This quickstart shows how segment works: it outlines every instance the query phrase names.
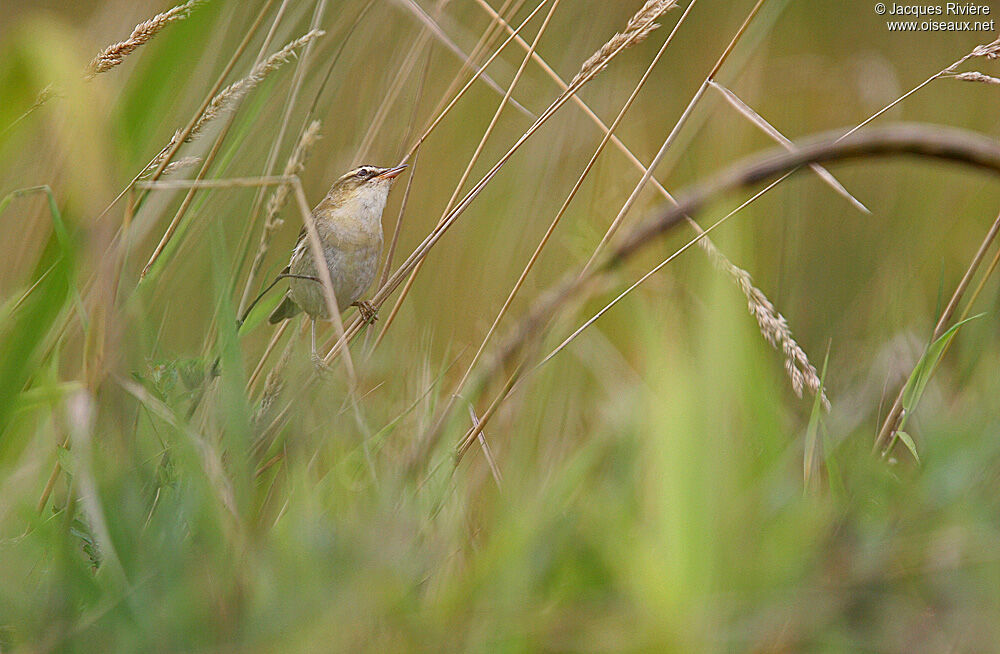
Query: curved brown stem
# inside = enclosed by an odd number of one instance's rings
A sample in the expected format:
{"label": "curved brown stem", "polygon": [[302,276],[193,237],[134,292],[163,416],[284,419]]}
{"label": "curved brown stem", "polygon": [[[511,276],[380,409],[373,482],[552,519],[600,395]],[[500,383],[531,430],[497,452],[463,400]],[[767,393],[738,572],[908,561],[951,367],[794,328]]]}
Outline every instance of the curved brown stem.
{"label": "curved brown stem", "polygon": [[[738,163],[706,183],[679,198],[676,205],[660,211],[625,234],[606,256],[585,272],[575,271],[568,274],[535,303],[505,343],[501,345],[474,387],[483,389],[497,373],[507,367],[517,354],[570,299],[585,294],[597,279],[606,275],[637,252],[704,207],[709,201],[722,194],[759,183],[809,164],[862,158],[907,155],[952,161],[1000,174],[1000,145],[988,138],[969,131],[930,125],[902,124],[844,136],[841,131],[825,133],[796,145],[794,152],[779,151]],[[459,461],[467,448],[461,445],[473,442],[495,412],[489,412],[481,417],[479,423],[464,435],[456,454]]]}

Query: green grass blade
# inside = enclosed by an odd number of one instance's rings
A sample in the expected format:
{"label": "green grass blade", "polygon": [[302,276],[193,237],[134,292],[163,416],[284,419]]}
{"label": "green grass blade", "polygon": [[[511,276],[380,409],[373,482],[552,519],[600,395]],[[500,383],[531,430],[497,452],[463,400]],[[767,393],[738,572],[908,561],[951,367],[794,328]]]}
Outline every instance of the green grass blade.
{"label": "green grass blade", "polygon": [[805,442],[803,462],[803,477],[804,487],[808,489],[812,480],[817,459],[816,453],[820,420],[822,412],[822,398],[824,394],[825,382],[829,353],[829,349],[825,357],[820,379],[821,383],[819,391],[815,395],[805,436]]}
{"label": "green grass blade", "polygon": [[[0,211],[6,208],[13,198],[31,193],[45,193],[48,197],[56,249],[55,261],[11,318],[9,327],[4,334],[0,351],[0,436],[4,433],[18,403],[17,399],[38,367],[37,355],[59,316],[73,299],[73,286],[74,250],[68,230],[49,186],[38,186],[14,191],[0,200]],[[0,449],[6,451],[10,443],[0,440]]]}
{"label": "green grass blade", "polygon": [[930,345],[915,367],[908,380],[904,389],[902,403],[904,414],[900,426],[901,430],[908,415],[916,409],[930,379],[946,349],[961,327],[967,323],[983,316],[985,314],[978,314],[955,324]]}
{"label": "green grass blade", "polygon": [[912,437],[906,431],[898,431],[896,435],[904,444],[910,452],[918,464],[920,463],[920,458],[918,454],[916,445]]}

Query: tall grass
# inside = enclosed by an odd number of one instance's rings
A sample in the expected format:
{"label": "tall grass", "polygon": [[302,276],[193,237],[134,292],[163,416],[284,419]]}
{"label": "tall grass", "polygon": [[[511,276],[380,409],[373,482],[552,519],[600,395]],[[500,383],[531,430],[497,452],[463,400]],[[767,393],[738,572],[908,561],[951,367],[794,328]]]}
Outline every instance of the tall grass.
{"label": "tall grass", "polygon": [[[969,166],[875,157],[909,152],[996,168],[994,34],[890,35],[867,13],[845,14],[839,2],[589,2],[255,2],[101,3],[84,8],[0,10],[0,137],[0,651],[993,651],[1000,635],[997,375],[997,179]],[[384,310],[373,328],[348,313],[325,333],[330,372],[316,371],[299,321],[273,329],[262,319],[282,295],[274,290],[237,325],[237,319],[282,267],[309,210],[338,175],[358,162],[390,165],[402,156],[410,165],[382,218],[393,251],[372,297]],[[891,118],[939,124],[886,131],[868,123]],[[806,147],[807,134],[842,129]],[[747,164],[778,141],[778,155]],[[709,256],[683,256],[700,244]]]}

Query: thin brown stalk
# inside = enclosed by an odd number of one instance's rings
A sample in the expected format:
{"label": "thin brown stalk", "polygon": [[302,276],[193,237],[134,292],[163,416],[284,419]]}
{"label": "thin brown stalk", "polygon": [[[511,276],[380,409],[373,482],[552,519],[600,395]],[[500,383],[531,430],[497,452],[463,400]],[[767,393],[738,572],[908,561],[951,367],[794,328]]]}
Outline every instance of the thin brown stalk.
{"label": "thin brown stalk", "polygon": [[[579,96],[574,94],[570,99],[601,131],[605,136],[610,132],[609,128],[595,112]],[[563,92],[568,91],[569,86],[547,62],[536,51],[532,56],[533,60],[559,88]],[[612,134],[611,142],[641,173],[647,168],[626,145],[621,141],[617,135]],[[485,0],[476,0],[477,4],[495,20],[500,21],[505,30],[510,33],[514,30],[500,17]],[[670,199],[670,195],[654,177],[651,181],[660,193],[666,198]],[[529,47],[528,43],[518,35],[513,36],[520,47],[525,50]],[[678,22],[680,23],[695,4],[696,0],[691,2]]]}
{"label": "thin brown stalk", "polygon": [[[451,110],[472,86],[477,79],[482,75],[482,71],[486,68],[503,52],[507,45],[515,39],[519,39],[519,33],[545,5],[548,0],[542,0],[516,29],[508,27],[510,34],[506,40],[479,66],[475,66],[476,72],[451,99],[445,107],[434,114],[435,117],[431,120],[418,138],[414,142],[407,154],[401,161],[405,163],[438,126]],[[525,48],[529,47],[525,41]]]}
{"label": "thin brown stalk", "polygon": [[[980,294],[1000,263],[1000,249],[998,249],[975,289],[971,294],[962,311],[955,323],[960,323],[967,319],[970,312]],[[953,338],[945,343],[940,357],[936,359],[928,375],[933,375],[954,342]],[[898,438],[898,421],[903,417],[901,413],[888,445],[883,449],[883,456],[888,456],[892,451]],[[998,217],[987,236],[983,242],[995,240],[1000,217]],[[900,402],[902,393],[900,390]],[[981,245],[980,252],[983,249]]]}
{"label": "thin brown stalk", "polygon": [[[164,169],[162,175],[166,176],[184,169],[196,166],[202,162],[202,158],[197,156],[190,156],[188,157],[184,157],[171,162]],[[140,177],[140,179],[147,179],[153,171],[148,169],[144,176]]]}
{"label": "thin brown stalk", "polygon": [[719,58],[674,125],[661,145],[657,153],[617,215],[608,228],[592,254],[585,269],[594,263],[603,249],[612,238],[648,181],[685,124],[711,82],[728,59],[734,49],[763,5],[766,0],[758,0]]}
{"label": "thin brown stalk", "polygon": [[[257,250],[250,267],[248,282],[255,279],[269,250],[270,242],[274,233],[284,222],[280,217],[281,212],[286,204],[291,190],[288,184],[276,186],[269,198],[266,206],[265,217]],[[286,164],[282,176],[287,177],[297,176],[301,173],[308,151],[319,138],[320,121],[315,120],[306,128]],[[245,305],[246,292],[238,313],[242,315]]]}
{"label": "thin brown stalk", "polygon": [[[245,95],[263,80],[266,75],[275,70],[294,56],[294,51],[324,33],[320,30],[314,30],[292,42],[256,66],[248,76],[234,83],[215,96],[199,119],[188,132],[187,140],[193,139],[201,130],[203,126],[223,113],[232,112]],[[194,187],[192,187],[172,219],[141,273],[140,278],[145,278],[173,236],[193,199]],[[199,177],[203,178],[221,143],[221,139],[217,139],[211,156],[207,157]],[[184,137],[182,132],[177,132],[167,147],[167,154],[174,152]],[[157,171],[164,167],[164,162],[157,163]]]}
{"label": "thin brown stalk", "polygon": [[418,162],[419,149],[413,153],[413,155],[410,161],[407,182],[400,205],[400,209],[397,216],[383,266],[379,284],[380,287],[385,284],[391,271],[400,234],[402,230],[403,219],[416,173]]}
{"label": "thin brown stalk", "polygon": [[[219,92],[228,76],[232,71],[266,16],[268,11],[275,0],[265,0],[253,23],[231,57],[226,66],[217,79],[190,120],[166,149],[167,153],[156,156],[161,160],[150,177],[150,181],[157,181],[180,147],[182,142],[185,141],[215,96]],[[105,210],[102,215],[112,206],[127,192],[129,187],[127,187]],[[133,185],[143,171],[140,172],[129,186]],[[137,197],[136,204],[140,203],[143,197]]]}
{"label": "thin brown stalk", "polygon": [[257,365],[248,379],[247,386],[247,396],[251,395],[255,386],[263,371],[264,366],[267,360],[274,348],[280,340],[291,321],[282,321],[273,334],[260,359]]}
{"label": "thin brown stalk", "polygon": [[[390,273],[398,243],[399,236],[402,230],[402,224],[416,172],[419,150],[417,150],[412,157],[406,185],[386,256],[378,286],[384,285]],[[373,352],[374,347],[378,345],[378,340],[373,346],[369,347],[369,340],[373,330],[369,330],[366,339],[366,349],[369,355]]]}
{"label": "thin brown stalk", "polygon": [[[611,141],[622,154],[644,175],[654,166],[646,166],[634,154],[602,121],[579,96],[573,95],[572,100],[605,135],[612,133]],[[738,282],[749,274],[731,262],[714,244],[709,238],[696,239],[699,247],[704,250],[714,264],[738,284],[742,291],[745,287]],[[759,318],[761,326],[781,324],[780,313],[769,314],[765,312],[770,302],[762,304],[755,300],[764,295],[755,287],[754,292],[746,296],[754,318]],[[561,89],[569,88],[558,74],[536,52],[533,59]],[[655,177],[650,176],[648,180],[661,195],[672,204],[676,206],[676,201]],[[715,74],[735,46],[735,38],[718,61],[709,79],[714,79]],[[684,220],[699,236],[703,230],[696,222],[688,217]],[[476,0],[478,4],[496,19],[496,14],[484,0]],[[689,115],[691,110],[706,87],[704,86],[693,99],[685,113]],[[770,338],[765,334],[769,341],[785,342],[774,333]],[[692,1],[679,21],[681,22],[694,5]],[[528,45],[518,36],[517,41],[523,49]],[[748,19],[760,8],[761,3],[757,4]],[[765,191],[775,187],[776,183],[769,186]],[[680,123],[686,119],[682,116]],[[743,28],[748,24],[745,20]],[[761,197],[762,193],[753,198]]]}
{"label": "thin brown stalk", "polygon": [[[526,55],[522,61],[474,152],[467,164],[439,221],[439,226],[451,211],[481,154],[487,141],[492,134],[519,80],[548,25],[550,20],[561,0],[554,0],[544,18]],[[425,260],[421,259],[414,267],[405,286],[398,297],[375,342],[374,347],[379,345],[393,322],[412,285],[415,278],[419,273]]]}
{"label": "thin brown stalk", "polygon": [[[712,88],[716,89],[733,108],[755,126],[777,143],[787,149],[793,148],[792,141],[788,138],[739,97],[735,92],[713,80],[709,83]],[[813,164],[808,167],[826,184],[839,195],[843,197],[860,211],[866,214],[871,214],[870,210],[847,190],[831,173],[821,166]]]}
{"label": "thin brown stalk", "polygon": [[440,411],[429,433],[424,434],[421,439],[424,443],[423,447],[433,449],[453,404],[454,398],[460,395],[473,370],[531,271],[559,223],[603,151],[613,137],[614,133],[670,44],[697,0],[692,0],[665,40],[607,131],[539,242],[479,346],[445,405]]}
{"label": "thin brown stalk", "polygon": [[[794,151],[768,155],[745,162],[739,162],[707,183],[697,187],[674,207],[667,209],[633,228],[594,266],[566,276],[538,300],[505,343],[500,347],[476,387],[483,388],[492,377],[508,366],[527,342],[538,337],[540,328],[571,299],[581,300],[601,277],[611,273],[623,262],[698,211],[717,195],[758,183],[809,164],[906,154],[927,158],[951,161],[986,170],[1000,176],[1000,146],[985,137],[962,130],[948,128],[903,125],[874,130],[844,139],[837,133],[826,133],[798,145]],[[459,459],[485,426],[492,412],[488,411],[480,418],[480,424],[463,436],[456,454]],[[522,360],[491,408],[508,394],[524,364]]]}
{"label": "thin brown stalk", "polygon": [[[268,413],[270,409],[284,388],[284,372],[289,362],[296,339],[290,338],[276,364],[267,373],[257,413],[258,418],[255,422]],[[267,448],[266,441],[262,441],[253,447],[254,453],[260,453]],[[284,324],[289,323],[285,320]]]}
{"label": "thin brown stalk", "polygon": [[[379,307],[409,274],[416,265],[440,239],[443,235],[458,219],[484,188],[525,142],[574,95],[579,88],[591,80],[597,71],[592,69],[580,80],[561,94],[517,140],[508,150],[466,195],[450,214],[422,241],[392,275],[384,286],[377,291],[370,301],[375,307]],[[340,352],[347,340],[338,339],[325,358],[327,363]],[[360,320],[356,317],[346,330],[346,338],[350,340],[360,329]],[[609,55],[609,60],[626,48],[625,43]]]}
{"label": "thin brown stalk", "polygon": [[[464,61],[435,108],[431,115],[436,115],[445,105],[462,83],[464,75],[469,71],[475,72],[477,63],[492,42],[494,37],[502,30],[501,22],[492,18],[486,29],[470,52],[468,60]],[[518,13],[526,0],[505,0],[499,11],[499,15],[507,14],[512,17]]]}
{"label": "thin brown stalk", "polygon": [[88,64],[85,75],[85,79],[90,79],[122,63],[125,57],[147,42],[168,24],[186,18],[195,6],[206,0],[190,0],[185,3],[174,7],[147,20],[136,25],[129,37],[125,40],[108,46]]}
{"label": "thin brown stalk", "polygon": [[[313,46],[311,41],[303,50],[292,76],[291,89],[286,99],[282,117],[278,124],[278,130],[271,144],[263,170],[263,174],[269,175],[274,173],[280,151],[283,146],[286,132],[291,122],[296,103],[305,78]],[[236,260],[237,269],[232,272],[232,293],[234,291],[240,277],[239,273],[247,257],[253,230],[248,228],[242,233],[238,247],[239,254]],[[250,293],[256,282],[256,274],[251,270],[247,276],[238,307],[237,315],[243,315]],[[248,225],[256,225],[266,189],[260,188],[255,195],[249,214]],[[315,5],[310,25],[310,30],[317,30],[322,23],[326,8],[327,0],[319,0]],[[270,37],[276,29],[281,16],[291,0],[283,0],[272,25]],[[300,143],[312,122],[307,119],[299,132],[298,139]],[[257,61],[263,57],[263,47]]]}
{"label": "thin brown stalk", "polygon": [[[492,476],[498,488],[502,490],[502,476],[501,472],[486,438],[484,430],[479,430],[478,439],[481,446]],[[471,403],[468,403],[468,411],[474,428],[478,427],[480,422]]]}
{"label": "thin brown stalk", "polygon": [[0,138],[11,130],[35,111],[41,107],[52,98],[57,96],[58,93],[53,85],[49,84],[39,92],[33,104],[18,117],[2,130],[0,130]]}
{"label": "thin brown stalk", "polygon": [[[453,54],[463,61],[463,65],[471,62],[470,55],[466,54],[447,34],[433,18],[429,15],[413,0],[397,0],[401,5],[408,10],[429,29],[432,34]],[[485,71],[489,64],[478,66],[472,63],[476,73],[472,80],[480,79],[498,94],[504,95],[503,88],[492,79]],[[537,119],[532,112],[515,100],[511,100],[511,104],[530,119]]]}
{"label": "thin brown stalk", "polygon": [[932,75],[870,116],[843,135],[842,139],[852,135],[872,122],[907,98],[939,78],[953,76],[957,68],[972,58],[984,57],[995,60],[1000,52],[1000,38],[991,43],[980,45],[942,70]]}

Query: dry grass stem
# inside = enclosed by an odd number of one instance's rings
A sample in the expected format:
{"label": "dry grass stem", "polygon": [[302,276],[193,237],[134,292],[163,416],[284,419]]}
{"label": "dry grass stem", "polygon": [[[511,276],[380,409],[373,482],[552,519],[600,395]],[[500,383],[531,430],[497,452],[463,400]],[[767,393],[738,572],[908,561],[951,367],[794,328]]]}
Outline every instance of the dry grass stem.
{"label": "dry grass stem", "polygon": [[[484,431],[480,430],[478,436],[479,441],[493,478],[498,488],[502,489],[502,475],[485,435]],[[479,427],[480,421],[475,412],[473,405],[469,402],[468,410],[472,424],[474,429]]]}
{"label": "dry grass stem", "polygon": [[[279,153],[284,144],[285,134],[291,122],[293,112],[309,66],[313,43],[309,43],[302,51],[292,77],[289,93],[285,97],[285,104],[282,117],[278,124],[278,129],[269,149],[262,174],[273,174],[278,161]],[[232,292],[234,291],[240,277],[240,272],[247,260],[253,234],[253,229],[246,229],[241,235],[237,249],[239,254],[234,260],[235,265],[232,274]],[[284,12],[292,0],[282,0],[268,33],[257,55],[255,65],[265,57]],[[267,189],[259,188],[255,194],[249,215],[248,224],[256,225]],[[314,7],[309,29],[319,29],[326,11],[327,0],[318,0]],[[238,307],[237,315],[243,315],[251,291],[256,281],[255,275],[249,274],[246,278],[243,292]],[[299,132],[300,140],[311,120],[307,118]],[[331,66],[336,60],[336,55],[331,61]]]}
{"label": "dry grass stem", "polygon": [[31,114],[45,104],[52,98],[60,95],[59,91],[51,83],[40,91],[32,105],[0,132],[0,136],[2,136],[11,130]]}
{"label": "dry grass stem", "polygon": [[634,46],[643,41],[651,32],[660,26],[654,22],[664,13],[676,7],[677,3],[673,0],[647,0],[641,8],[630,18],[623,32],[617,33],[582,64],[579,72],[571,81],[569,86],[572,87],[585,78],[589,78],[601,71],[607,66],[613,54],[625,48]]}
{"label": "dry grass stem", "polygon": [[[478,162],[486,143],[493,132],[504,110],[512,96],[515,87],[519,81],[529,61],[561,0],[554,0],[543,20],[529,48],[488,125],[483,133],[475,150],[468,162],[438,222],[439,226],[444,222],[453,208],[476,163]],[[398,297],[375,342],[375,348],[379,345],[393,322],[412,285],[415,278],[419,273],[425,260],[421,259],[415,265],[403,290]]]}
{"label": "dry grass stem", "polygon": [[[671,0],[648,0],[629,21],[624,33],[618,33],[585,62],[567,89],[550,105],[497,163],[464,198],[455,209],[450,210],[456,196],[449,202],[449,208],[434,230],[442,233],[451,225],[520,146],[571,97],[575,97],[575,91],[590,80],[606,67],[609,62],[623,50],[639,42],[656,28],[655,19],[677,4]],[[440,235],[433,232],[418,249],[425,249],[414,262],[406,284],[383,327],[376,344],[383,338],[414,280],[423,258]],[[533,43],[526,48],[526,56],[519,70],[523,70],[524,66],[534,54],[538,38],[544,28],[544,23]],[[513,31],[504,46],[513,38],[517,37],[517,31]],[[532,15],[546,3],[542,1]],[[416,250],[410,258],[419,256]],[[495,19],[499,19],[499,15],[493,12]],[[409,258],[400,269],[410,262]],[[531,15],[522,24],[530,20]],[[384,289],[380,289],[377,298]],[[548,12],[550,16],[554,7]],[[505,97],[511,95],[509,90]]]}
{"label": "dry grass stem", "polygon": [[[512,363],[518,352],[539,336],[539,329],[571,300],[579,301],[604,276],[702,208],[712,199],[723,193],[749,186],[788,173],[808,164],[905,154],[960,163],[1000,174],[1000,146],[990,139],[960,129],[930,128],[913,125],[900,125],[846,138],[835,133],[822,134],[798,145],[793,151],[767,155],[736,164],[706,183],[698,186],[674,206],[633,227],[616,246],[594,266],[570,273],[539,297],[508,339],[500,346],[474,387],[483,389],[490,380]],[[511,390],[524,365],[521,361],[490,408],[480,417],[480,424],[466,434],[459,445],[458,454],[463,454],[485,426],[495,407]],[[791,341],[781,340],[780,345],[795,369],[799,363]],[[810,387],[802,368],[788,372],[795,375],[803,386]],[[769,327],[780,329],[782,319],[768,319]],[[750,311],[757,311],[768,305],[759,302]],[[747,275],[744,282],[751,283]]]}
{"label": "dry grass stem", "polygon": [[[605,129],[602,139],[543,235],[485,335],[448,401],[440,412],[430,432],[423,435],[421,439],[424,443],[423,448],[433,447],[439,437],[445,420],[450,412],[454,400],[462,391],[472,372],[513,302],[562,218],[607,145],[614,138],[614,133],[624,118],[660,60],[697,0],[692,0],[646,69],[610,126]],[[664,189],[663,193],[672,201],[674,200]]]}
{"label": "dry grass stem", "polygon": [[85,75],[86,79],[90,79],[120,64],[126,56],[148,41],[168,24],[186,18],[195,6],[206,0],[190,0],[185,3],[174,7],[165,12],[159,14],[148,20],[138,24],[127,39],[109,46],[99,54],[88,64]]}
{"label": "dry grass stem", "polygon": [[[326,33],[321,30],[312,30],[288,44],[255,66],[247,76],[231,84],[217,93],[191,128],[183,142],[191,142],[197,137],[206,125],[222,115],[233,110],[244,97],[270,74],[295,57],[296,50],[304,46],[314,39]],[[147,168],[157,168],[165,157],[181,139],[182,132],[176,132],[166,146]]]}
{"label": "dry grass stem", "polygon": [[[269,248],[270,241],[274,233],[284,222],[280,217],[280,213],[287,202],[291,189],[289,184],[283,184],[276,187],[269,198],[267,203],[264,222],[257,251],[250,268],[251,279],[257,275],[262,265]],[[285,166],[282,176],[287,177],[296,176],[302,171],[306,157],[310,148],[320,137],[319,133],[320,121],[314,119],[303,133]]]}
{"label": "dry grass stem", "polygon": [[290,321],[282,321],[274,331],[264,351],[260,357],[258,363],[249,377],[246,386],[246,392],[248,396],[252,394],[257,381],[263,373],[263,369],[265,364],[290,323]]}
{"label": "dry grass stem", "polygon": [[[709,84],[724,96],[729,104],[756,126],[780,145],[788,149],[793,147],[792,141],[771,124],[730,89],[712,80]],[[813,164],[809,167],[820,179],[859,210],[866,214],[871,214],[870,210],[847,190],[831,173],[821,166]]]}
{"label": "dry grass stem", "polygon": [[667,135],[650,164],[644,170],[641,178],[597,245],[584,269],[585,270],[596,261],[601,252],[615,234],[647,183],[652,179],[654,172],[688,120],[709,86],[737,45],[764,3],[764,0],[758,0],[728,44]]}
{"label": "dry grass stem", "polygon": [[[484,71],[489,64],[476,65],[465,51],[456,44],[429,14],[413,0],[399,0],[399,4],[411,11],[416,18],[421,21],[436,38],[444,45],[446,49],[454,54],[463,61],[463,65],[471,66],[476,72],[472,80],[480,79],[498,94],[503,95],[505,90]],[[526,116],[533,120],[537,118],[531,111],[515,100],[510,100],[511,104]]]}
{"label": "dry grass stem", "polygon": [[[944,334],[987,252],[1000,233],[1000,215],[998,215],[989,229],[937,322],[931,336],[930,342],[934,342]],[[877,435],[874,448],[877,452],[881,448],[883,456],[889,455],[895,443],[904,408],[902,404],[905,386],[899,391],[890,410]],[[978,293],[978,290],[966,307],[963,316],[967,314]],[[993,271],[992,265],[981,283],[981,285]]]}
{"label": "dry grass stem", "polygon": [[844,134],[841,138],[845,138],[852,135],[872,122],[912,95],[939,78],[954,76],[957,68],[970,59],[974,58],[983,57],[994,59],[1000,56],[1000,38],[988,44],[980,45],[944,69],[932,75],[916,86],[892,101]]}
{"label": "dry grass stem", "polygon": [[[287,343],[278,360],[266,376],[260,402],[257,410],[255,422],[259,422],[269,413],[271,408],[280,395],[285,386],[283,374],[289,362],[297,339],[293,337]],[[267,441],[263,441],[253,448],[260,454],[259,449]]]}
{"label": "dry grass stem", "polygon": [[443,108],[434,112],[434,118],[428,122],[427,126],[415,141],[401,161],[405,163],[436,128],[483,73],[484,69],[488,67],[504,50],[509,43],[516,39],[524,44],[524,48],[528,49],[528,44],[519,36],[520,32],[546,4],[547,0],[542,0],[520,24],[516,29],[504,23],[509,35],[481,65],[476,65],[470,61],[469,65],[474,67],[476,72],[448,102]]}

